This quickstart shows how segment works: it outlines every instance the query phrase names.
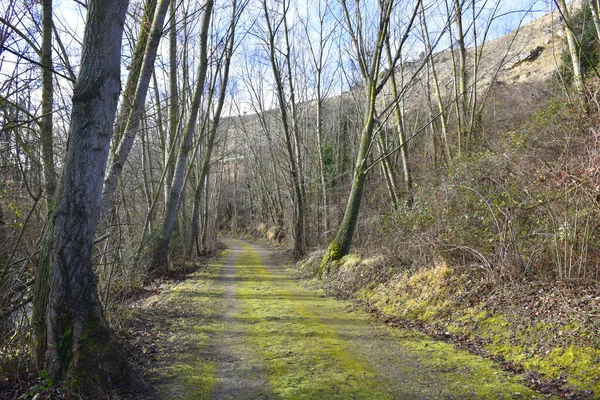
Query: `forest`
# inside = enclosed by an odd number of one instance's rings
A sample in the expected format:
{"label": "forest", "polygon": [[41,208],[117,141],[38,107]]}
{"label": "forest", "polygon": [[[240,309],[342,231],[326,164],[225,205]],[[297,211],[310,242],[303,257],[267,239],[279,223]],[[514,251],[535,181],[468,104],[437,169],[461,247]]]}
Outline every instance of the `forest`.
{"label": "forest", "polygon": [[[600,0],[563,0],[3,0],[0,11],[0,399],[203,398],[599,398],[600,383]],[[386,349],[399,360],[384,359]]]}

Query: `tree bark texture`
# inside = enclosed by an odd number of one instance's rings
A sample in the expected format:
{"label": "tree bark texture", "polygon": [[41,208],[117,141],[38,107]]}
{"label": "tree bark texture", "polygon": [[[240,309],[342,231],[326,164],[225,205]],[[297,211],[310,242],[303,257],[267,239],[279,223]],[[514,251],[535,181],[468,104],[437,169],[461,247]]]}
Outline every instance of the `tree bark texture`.
{"label": "tree bark texture", "polygon": [[103,175],[106,165],[120,89],[120,67],[121,41],[128,0],[91,0],[89,4],[82,53],[80,73],[74,88],[68,147],[55,198],[55,204],[43,239],[39,265],[36,276],[32,317],[34,356],[39,370],[46,370],[54,382],[63,382],[87,398],[100,398],[115,390],[141,390],[145,387],[131,369],[106,321],[98,294],[92,264],[93,241],[98,219]]}

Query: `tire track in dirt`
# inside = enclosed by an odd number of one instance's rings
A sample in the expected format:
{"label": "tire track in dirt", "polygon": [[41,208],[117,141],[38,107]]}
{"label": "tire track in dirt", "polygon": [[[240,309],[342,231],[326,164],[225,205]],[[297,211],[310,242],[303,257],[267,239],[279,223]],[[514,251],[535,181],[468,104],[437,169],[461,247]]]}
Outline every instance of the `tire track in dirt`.
{"label": "tire track in dirt", "polygon": [[248,339],[245,331],[244,322],[235,317],[239,312],[239,305],[235,296],[236,274],[236,262],[244,250],[235,242],[228,239],[227,244],[231,253],[228,259],[222,266],[217,280],[224,288],[225,313],[222,318],[224,329],[215,344],[215,358],[217,362],[216,376],[217,382],[211,395],[212,399],[267,399],[271,398],[270,390],[267,375],[263,365],[257,357],[249,351],[247,344]]}

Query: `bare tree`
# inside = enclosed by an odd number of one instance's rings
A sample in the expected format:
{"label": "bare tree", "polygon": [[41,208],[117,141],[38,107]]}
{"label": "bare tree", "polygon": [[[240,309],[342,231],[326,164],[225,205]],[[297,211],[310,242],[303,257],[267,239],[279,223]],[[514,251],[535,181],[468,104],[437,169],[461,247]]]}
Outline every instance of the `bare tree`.
{"label": "bare tree", "polygon": [[580,100],[583,100],[584,94],[584,83],[581,65],[580,47],[573,29],[573,20],[569,9],[565,0],[554,0],[563,21],[572,67],[573,78],[572,82],[575,94]]}
{"label": "bare tree", "polygon": [[600,39],[600,19],[599,12],[600,6],[598,2],[598,0],[588,0],[589,5],[592,15],[593,21],[595,26],[598,39],[599,41]]}
{"label": "bare tree", "polygon": [[[198,218],[199,198],[206,186],[205,208],[208,207],[208,184],[210,163],[215,140],[219,125],[222,111],[226,96],[229,77],[230,66],[235,44],[235,29],[239,16],[237,8],[237,1],[233,0],[232,5],[232,13],[229,28],[227,44],[222,64],[215,73],[215,76],[222,75],[220,81],[220,92],[213,118],[206,140],[206,147],[201,166],[196,188],[194,206],[191,229],[191,235],[190,252],[195,242],[197,252],[200,253],[197,243],[198,230],[197,226],[198,222]],[[206,252],[205,243],[206,234],[202,234],[202,250]],[[205,220],[205,228],[208,222]]]}
{"label": "bare tree", "polygon": [[52,0],[42,0],[42,44],[41,49],[42,79],[42,114],[40,128],[40,135],[42,151],[42,159],[44,167],[44,172],[46,195],[47,199],[51,199],[55,192],[57,176],[54,164],[54,153],[52,121],[53,119],[53,85],[52,62]]}
{"label": "bare tree", "polygon": [[123,92],[123,97],[117,115],[115,128],[113,136],[114,146],[111,147],[111,152],[110,157],[113,157],[112,152],[116,151],[124,133],[131,110],[134,105],[134,99],[140,76],[144,60],[144,56],[149,38],[152,24],[158,1],[159,0],[146,0],[143,5],[143,12],[137,37],[133,51],[131,62],[128,68],[130,69]]}
{"label": "bare tree", "polygon": [[[171,23],[169,31],[169,100],[168,123],[167,138],[165,147],[164,158],[165,168],[167,168],[166,184],[164,186],[165,205],[169,199],[170,186],[173,178],[174,158],[169,159],[168,154],[168,150],[174,148],[177,142],[179,122],[180,118],[179,103],[180,99],[178,86],[177,51],[176,3],[176,2],[172,1],[170,11],[170,17]],[[184,85],[188,82],[184,79]],[[184,70],[188,67],[185,65]]]}
{"label": "bare tree", "polygon": [[124,134],[121,138],[110,162],[107,176],[105,180],[101,204],[101,217],[106,215],[111,208],[118,182],[140,126],[141,117],[143,110],[150,82],[154,69],[154,65],[166,15],[170,0],[160,0],[146,43],[136,88],[134,93],[129,100],[131,103],[128,108],[129,114],[124,122],[125,123]]}
{"label": "bare tree", "polygon": [[[269,59],[276,87],[276,95],[279,107],[289,166],[293,197],[293,236],[294,240],[293,253],[295,257],[301,257],[306,253],[305,224],[305,199],[304,179],[302,169],[302,148],[298,126],[296,103],[292,70],[290,35],[287,21],[290,4],[285,0],[281,4],[282,8],[279,17],[269,8],[265,0],[262,2],[267,31],[266,45],[268,49]],[[283,48],[277,48],[277,39],[280,34],[284,37]],[[283,55],[283,60],[279,59],[279,54]],[[289,90],[286,95],[285,86]]]}
{"label": "bare tree", "polygon": [[171,185],[161,229],[160,239],[154,244],[150,266],[151,274],[155,275],[168,270],[168,254],[179,207],[184,186],[186,166],[192,149],[192,142],[203,92],[208,65],[207,47],[208,35],[214,2],[213,0],[205,0],[200,36],[200,57],[198,65],[198,74],[192,101],[182,139]]}
{"label": "bare tree", "polygon": [[359,149],[357,154],[351,190],[348,200],[345,213],[335,238],[329,246],[321,264],[323,273],[330,261],[339,260],[349,252],[357,220],[368,171],[368,161],[376,129],[376,107],[377,99],[391,75],[401,54],[402,48],[412,28],[417,14],[420,1],[418,0],[403,34],[397,44],[389,63],[389,69],[384,73],[380,75],[380,68],[386,40],[390,33],[390,19],[394,5],[394,0],[380,1],[375,43],[369,48],[365,40],[366,34],[362,11],[357,1],[352,11],[345,0],[341,0],[346,25],[346,29],[354,47],[355,57],[364,81],[364,93],[365,111]]}
{"label": "bare tree", "polygon": [[46,370],[54,382],[64,382],[89,397],[99,397],[115,389],[134,388],[139,391],[145,388],[140,378],[133,373],[106,321],[98,295],[92,264],[92,248],[99,212],[103,173],[106,165],[120,89],[120,70],[121,40],[128,0],[90,0],[82,51],[81,69],[74,88],[69,144],[49,223],[43,239],[42,250],[35,283],[32,323],[35,360],[40,370]]}
{"label": "bare tree", "polygon": [[[324,157],[324,103],[330,88],[333,83],[333,79],[328,83],[324,81],[326,65],[334,33],[335,27],[326,28],[327,19],[332,15],[330,2],[326,0],[317,0],[318,14],[318,23],[317,28],[318,40],[314,42],[311,38],[311,34],[308,20],[302,20],[305,32],[305,39],[307,42],[310,53],[310,57],[311,69],[315,76],[316,135],[317,151],[319,167],[319,177],[322,202],[324,236],[329,230],[329,209],[328,182]],[[311,6],[307,2],[307,9]]]}

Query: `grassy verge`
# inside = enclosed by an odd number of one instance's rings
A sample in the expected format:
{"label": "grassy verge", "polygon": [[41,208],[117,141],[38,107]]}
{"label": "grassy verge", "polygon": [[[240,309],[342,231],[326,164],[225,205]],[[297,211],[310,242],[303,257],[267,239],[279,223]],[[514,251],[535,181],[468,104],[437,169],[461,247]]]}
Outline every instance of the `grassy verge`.
{"label": "grassy verge", "polygon": [[[592,312],[586,315],[576,298],[570,298],[555,288],[530,283],[494,284],[490,282],[483,284],[481,280],[463,271],[442,265],[418,270],[383,272],[384,279],[375,280],[367,278],[385,270],[380,260],[362,260],[353,254],[332,267],[332,273],[326,279],[329,285],[339,291],[349,288],[352,296],[380,319],[404,326],[414,327],[437,337],[442,337],[454,344],[502,362],[505,367],[517,372],[524,371],[527,384],[535,389],[564,396],[592,397],[600,393],[600,349],[593,323],[586,321],[597,307],[597,299],[588,298],[585,305]],[[304,265],[306,269],[317,268],[313,265]]]}

